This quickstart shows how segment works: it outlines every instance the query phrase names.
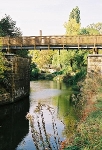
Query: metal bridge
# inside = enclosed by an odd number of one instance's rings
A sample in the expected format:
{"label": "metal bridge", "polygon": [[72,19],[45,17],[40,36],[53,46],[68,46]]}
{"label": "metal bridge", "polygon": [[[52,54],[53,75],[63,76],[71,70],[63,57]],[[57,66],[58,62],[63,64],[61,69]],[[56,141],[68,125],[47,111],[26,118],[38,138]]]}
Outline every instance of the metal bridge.
{"label": "metal bridge", "polygon": [[52,50],[56,49],[60,50],[67,49],[94,49],[94,50],[98,49],[102,49],[102,35],[95,35],[91,36],[87,35],[88,36],[83,35],[77,36],[70,36],[61,35],[57,36],[31,36],[13,37],[0,37],[0,42],[2,46],[2,50],[14,50],[12,51],[21,50],[47,50],[52,49]]}

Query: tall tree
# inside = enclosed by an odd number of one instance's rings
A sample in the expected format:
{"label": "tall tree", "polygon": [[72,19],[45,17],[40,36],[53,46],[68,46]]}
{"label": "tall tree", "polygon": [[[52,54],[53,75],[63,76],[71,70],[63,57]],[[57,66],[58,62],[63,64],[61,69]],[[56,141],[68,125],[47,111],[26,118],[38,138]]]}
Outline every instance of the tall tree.
{"label": "tall tree", "polygon": [[16,22],[12,20],[12,19],[9,15],[5,15],[5,17],[1,19],[0,24],[0,36],[4,36],[2,37],[7,36],[13,37],[17,36],[21,36],[22,34],[20,30],[21,29],[16,27]]}
{"label": "tall tree", "polygon": [[[64,70],[66,71],[64,72],[71,73],[72,75],[73,71],[75,73],[79,72],[83,69],[86,68],[87,59],[86,55],[87,57],[87,51],[75,50],[76,49],[72,50],[66,51],[65,52],[61,54],[61,59],[60,61],[62,65]],[[90,34],[87,28],[84,28],[80,29],[80,24],[81,26],[80,19],[80,11],[78,7],[77,7],[73,9],[70,13],[68,22],[65,22],[64,26],[66,30],[66,35],[70,36],[71,34],[71,36],[80,34],[81,35],[88,35]]]}
{"label": "tall tree", "polygon": [[78,6],[77,6],[74,8],[73,9],[70,13],[69,18],[69,22],[71,19],[75,19],[78,24],[80,23],[80,11]]}
{"label": "tall tree", "polygon": [[77,20],[73,19],[71,19],[67,22],[65,22],[64,26],[66,29],[66,35],[77,35],[79,32],[80,28],[80,24],[75,21]]}
{"label": "tall tree", "polygon": [[77,7],[73,9],[70,13],[68,22],[66,22],[65,21],[64,26],[66,30],[66,35],[77,35],[79,33],[80,27],[80,11],[78,7]]}

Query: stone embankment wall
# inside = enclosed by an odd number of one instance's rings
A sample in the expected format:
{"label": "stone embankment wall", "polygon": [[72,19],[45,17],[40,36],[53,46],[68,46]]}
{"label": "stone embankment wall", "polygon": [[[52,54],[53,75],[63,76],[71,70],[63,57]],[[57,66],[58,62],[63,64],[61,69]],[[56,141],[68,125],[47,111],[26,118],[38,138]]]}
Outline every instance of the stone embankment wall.
{"label": "stone embankment wall", "polygon": [[14,102],[21,99],[22,98],[28,96],[30,91],[30,58],[25,58],[17,56],[13,54],[6,54],[5,56],[7,59],[9,66],[10,70],[5,74],[7,74],[6,77],[3,82],[4,82],[7,92],[10,93],[10,99],[8,95],[8,99],[7,97],[6,99],[7,95],[3,96],[5,98],[0,97],[0,102],[1,100],[4,104],[4,100],[7,104],[7,100],[9,104],[9,102]]}
{"label": "stone embankment wall", "polygon": [[102,54],[89,54],[88,57],[87,72],[88,74],[92,72],[98,73],[98,74],[102,75]]}
{"label": "stone embankment wall", "polygon": [[11,102],[11,100],[10,93],[4,93],[6,94],[1,94],[0,97],[0,105],[7,104],[5,103]]}

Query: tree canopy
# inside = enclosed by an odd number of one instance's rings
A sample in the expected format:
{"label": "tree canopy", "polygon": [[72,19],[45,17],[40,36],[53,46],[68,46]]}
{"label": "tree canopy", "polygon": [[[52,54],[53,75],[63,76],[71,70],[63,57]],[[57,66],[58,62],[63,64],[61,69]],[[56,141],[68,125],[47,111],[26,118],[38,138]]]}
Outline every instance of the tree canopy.
{"label": "tree canopy", "polygon": [[67,22],[65,22],[64,26],[66,29],[66,35],[72,35],[70,36],[74,35],[77,35],[79,31],[80,27],[80,24],[75,21],[77,20],[73,19],[71,19]]}
{"label": "tree canopy", "polygon": [[[21,36],[22,34],[20,30],[21,29],[16,27],[16,22],[12,20],[12,19],[9,15],[5,15],[5,17],[0,20],[0,36],[4,37],[5,36],[15,37],[16,36]],[[6,66],[8,62],[7,62],[6,58],[5,58],[3,53],[2,52],[1,50],[0,53],[0,80],[1,82],[4,77],[4,72],[9,69],[8,66]],[[0,49],[2,46],[2,42],[0,39]]]}
{"label": "tree canopy", "polygon": [[78,7],[77,7],[73,9],[70,13],[68,22],[66,22],[65,21],[64,26],[66,30],[66,35],[77,35],[79,32],[81,23],[80,25],[80,11]]}
{"label": "tree canopy", "polygon": [[70,13],[69,18],[69,22],[71,19],[75,19],[78,24],[80,23],[80,11],[78,6],[77,6],[74,8],[73,9]]}
{"label": "tree canopy", "polygon": [[15,37],[16,36],[21,36],[22,34],[20,30],[20,28],[16,27],[16,21],[13,21],[11,17],[9,15],[5,15],[5,17],[3,17],[0,21],[0,36],[4,37],[5,36]]}

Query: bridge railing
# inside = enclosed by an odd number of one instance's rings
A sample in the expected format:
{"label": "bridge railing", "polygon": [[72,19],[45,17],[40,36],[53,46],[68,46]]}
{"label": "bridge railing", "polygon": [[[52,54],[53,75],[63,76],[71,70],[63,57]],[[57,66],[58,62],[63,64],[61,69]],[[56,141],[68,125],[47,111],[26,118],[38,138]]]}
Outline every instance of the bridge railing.
{"label": "bridge railing", "polygon": [[95,45],[93,46],[98,45],[102,45],[102,35],[94,36],[85,36],[81,35],[83,36],[31,36],[17,37],[13,38],[5,37],[0,38],[0,42],[2,39],[2,45],[5,46],[9,45],[10,46],[27,46],[42,45]]}

